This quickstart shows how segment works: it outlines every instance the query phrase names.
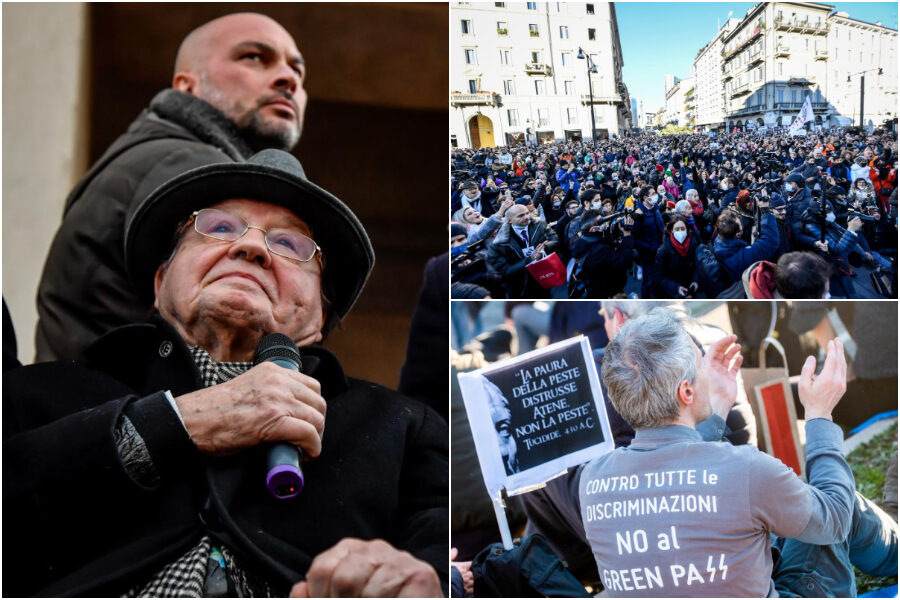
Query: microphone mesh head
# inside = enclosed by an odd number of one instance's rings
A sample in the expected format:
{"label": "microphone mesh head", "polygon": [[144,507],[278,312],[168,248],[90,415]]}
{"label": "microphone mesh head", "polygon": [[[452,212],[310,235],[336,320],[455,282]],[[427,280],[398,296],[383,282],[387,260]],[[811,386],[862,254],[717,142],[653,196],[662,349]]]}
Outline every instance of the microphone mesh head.
{"label": "microphone mesh head", "polygon": [[292,361],[299,366],[301,362],[301,358],[298,350],[292,339],[288,336],[280,333],[271,333],[263,336],[257,346],[253,362],[254,366],[271,359],[279,359]]}

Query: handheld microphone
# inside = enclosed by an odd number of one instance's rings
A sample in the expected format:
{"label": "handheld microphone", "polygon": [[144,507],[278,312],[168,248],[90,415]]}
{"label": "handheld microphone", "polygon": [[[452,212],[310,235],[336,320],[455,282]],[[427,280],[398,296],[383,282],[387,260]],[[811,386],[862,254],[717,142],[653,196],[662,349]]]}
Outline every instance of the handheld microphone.
{"label": "handheld microphone", "polygon": [[[304,476],[300,466],[302,458],[302,451],[292,444],[281,442],[272,445],[268,452],[267,461],[266,487],[276,499],[287,499],[299,495],[304,485]],[[291,337],[278,333],[272,333],[263,336],[259,342],[255,352],[253,364],[255,366],[263,362],[273,362],[280,366],[301,373],[301,358],[298,350]]]}

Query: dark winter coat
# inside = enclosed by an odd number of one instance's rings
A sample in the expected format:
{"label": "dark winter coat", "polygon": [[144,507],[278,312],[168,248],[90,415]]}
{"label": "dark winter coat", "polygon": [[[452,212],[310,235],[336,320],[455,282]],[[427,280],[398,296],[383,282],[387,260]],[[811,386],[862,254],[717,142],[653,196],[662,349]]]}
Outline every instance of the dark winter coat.
{"label": "dark winter coat", "polygon": [[[487,261],[491,268],[501,275],[503,284],[511,298],[527,298],[532,296],[527,294],[534,293],[538,298],[547,295],[528,272],[526,266],[531,262],[531,258],[524,255],[522,243],[511,235],[512,226],[507,222],[501,228],[488,248]],[[542,242],[548,241],[544,248],[547,255],[553,252],[557,243],[556,234],[544,221],[534,220],[528,226],[528,235],[531,246],[535,247]]]}
{"label": "dark winter coat", "polygon": [[761,235],[751,246],[739,239],[725,239],[721,237],[717,237],[714,248],[715,256],[727,270],[733,281],[738,281],[747,267],[760,260],[768,260],[776,250],[779,244],[778,231],[775,217],[771,214],[763,214],[761,220]]}
{"label": "dark winter coat", "polygon": [[690,242],[687,255],[683,257],[678,253],[672,244],[670,234],[665,235],[662,245],[658,249],[654,268],[655,272],[654,281],[656,298],[680,298],[678,291],[679,285],[688,288],[693,281],[696,268],[696,255],[697,249],[701,242],[694,233],[689,232],[688,238]]}
{"label": "dark winter coat", "polygon": [[[124,235],[129,216],[150,192],[180,173],[206,164],[245,160],[253,151],[241,140],[235,127],[223,114],[204,101],[184,93],[169,89],[156,95],[149,106],[111,146],[76,186],[66,201],[64,219],[51,246],[38,291],[37,357],[39,361],[74,358],[84,347],[109,330],[126,324],[144,321],[152,306],[137,296],[130,283],[124,261]],[[171,240],[160,240],[161,245]]]}
{"label": "dark winter coat", "polygon": [[[321,456],[304,463],[306,484],[300,496],[287,501],[271,498],[264,485],[265,446],[214,459],[198,452],[163,394],[166,389],[175,397],[201,388],[201,377],[187,346],[168,323],[155,317],[154,322],[117,328],[96,342],[76,361],[37,364],[5,373],[3,380],[3,431],[4,593],[9,596],[118,596],[149,578],[195,545],[204,534],[233,551],[245,570],[266,580],[281,597],[306,574],[313,558],[346,537],[382,538],[434,566],[443,582],[447,577],[448,496],[447,427],[437,414],[418,402],[371,383],[346,378],[337,359],[321,347],[300,348],[305,372],[319,381],[328,406]],[[136,482],[122,466],[113,435],[121,414],[127,415],[145,442],[162,481],[151,489]]]}

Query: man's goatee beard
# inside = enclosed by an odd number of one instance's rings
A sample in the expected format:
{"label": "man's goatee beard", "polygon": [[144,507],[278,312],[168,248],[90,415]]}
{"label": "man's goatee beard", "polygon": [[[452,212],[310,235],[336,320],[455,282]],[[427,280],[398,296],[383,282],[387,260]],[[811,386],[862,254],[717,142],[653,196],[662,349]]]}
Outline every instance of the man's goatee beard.
{"label": "man's goatee beard", "polygon": [[251,148],[256,152],[269,148],[273,148],[290,152],[298,142],[301,135],[301,127],[299,123],[294,123],[295,127],[280,127],[265,121],[257,110],[253,110],[246,121],[238,125],[238,129],[242,137]]}

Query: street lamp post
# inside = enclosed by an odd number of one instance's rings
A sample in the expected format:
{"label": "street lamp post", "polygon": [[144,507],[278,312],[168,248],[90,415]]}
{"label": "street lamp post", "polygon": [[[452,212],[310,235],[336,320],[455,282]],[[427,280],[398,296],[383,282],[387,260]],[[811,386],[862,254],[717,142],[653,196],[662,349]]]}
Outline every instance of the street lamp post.
{"label": "street lamp post", "polygon": [[577,57],[579,59],[586,59],[588,83],[589,85],[589,97],[591,121],[592,128],[591,132],[592,146],[594,145],[596,132],[593,96],[592,88],[591,73],[596,73],[597,69],[589,55],[585,54],[582,48],[580,46]]}
{"label": "street lamp post", "polygon": [[[861,76],[860,81],[860,127],[865,128],[864,115],[864,95],[865,73],[869,71],[873,71],[876,69],[868,69],[848,76],[847,81],[849,84],[852,76],[859,75]],[[883,75],[883,69],[877,67],[878,75]]]}

